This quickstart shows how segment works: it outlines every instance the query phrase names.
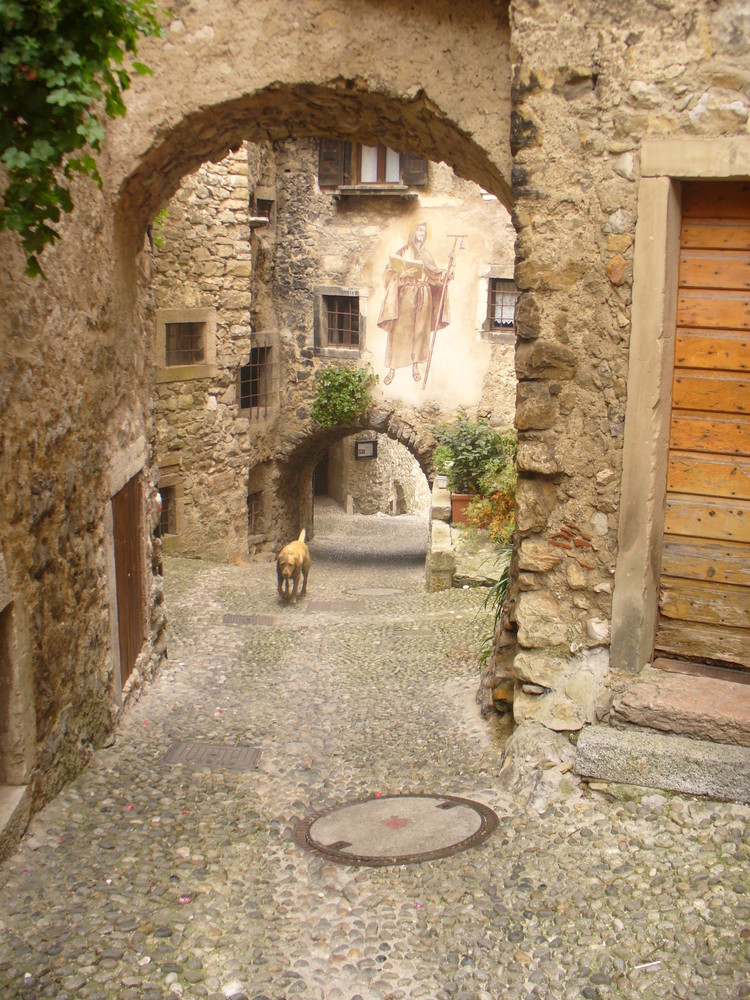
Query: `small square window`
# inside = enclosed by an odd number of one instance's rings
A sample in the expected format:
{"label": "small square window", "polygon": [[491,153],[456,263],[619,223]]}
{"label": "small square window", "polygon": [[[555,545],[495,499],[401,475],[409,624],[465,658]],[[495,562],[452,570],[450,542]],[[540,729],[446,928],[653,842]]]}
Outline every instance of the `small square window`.
{"label": "small square window", "polygon": [[488,320],[487,325],[489,332],[512,332],[515,327],[515,312],[517,293],[512,279],[496,278],[490,278],[489,285]]}
{"label": "small square window", "polygon": [[166,341],[166,366],[177,366],[203,363],[205,352],[204,348],[205,340],[205,322],[200,322],[165,323]]}
{"label": "small square window", "polygon": [[336,286],[322,286],[315,289],[313,341],[315,353],[321,356],[355,359],[359,358],[364,345],[365,325],[361,310],[361,300],[358,290]]}
{"label": "small square window", "polygon": [[338,296],[328,295],[324,297],[326,317],[326,335],[325,342],[327,347],[359,348],[359,298],[355,296]]}

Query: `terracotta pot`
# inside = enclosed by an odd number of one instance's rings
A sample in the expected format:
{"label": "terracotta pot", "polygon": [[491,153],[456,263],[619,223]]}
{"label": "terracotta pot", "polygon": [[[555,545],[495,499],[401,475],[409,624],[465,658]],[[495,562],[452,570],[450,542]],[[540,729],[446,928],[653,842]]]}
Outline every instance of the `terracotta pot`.
{"label": "terracotta pot", "polygon": [[463,494],[451,493],[451,517],[452,523],[463,524],[468,525],[469,523],[466,513],[466,509],[469,503],[473,498],[473,494]]}

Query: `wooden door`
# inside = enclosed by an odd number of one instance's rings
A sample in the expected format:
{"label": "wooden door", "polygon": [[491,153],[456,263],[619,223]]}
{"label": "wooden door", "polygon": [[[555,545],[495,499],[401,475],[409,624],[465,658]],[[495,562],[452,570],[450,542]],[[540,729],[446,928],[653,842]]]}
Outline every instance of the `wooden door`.
{"label": "wooden door", "polygon": [[723,663],[750,669],[750,182],[685,183],[683,192],[678,304],[659,619],[656,637],[656,653],[697,661]]}
{"label": "wooden door", "polygon": [[144,571],[144,511],[140,475],[131,480],[112,499],[115,558],[115,568],[119,638],[121,684],[124,685],[131,673],[146,637],[146,583]]}

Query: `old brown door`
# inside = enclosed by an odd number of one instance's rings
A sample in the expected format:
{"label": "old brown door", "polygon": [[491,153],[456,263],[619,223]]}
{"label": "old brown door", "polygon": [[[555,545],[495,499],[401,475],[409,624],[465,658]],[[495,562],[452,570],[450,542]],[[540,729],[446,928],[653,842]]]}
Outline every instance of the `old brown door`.
{"label": "old brown door", "polygon": [[116,581],[121,683],[124,684],[132,671],[146,636],[146,584],[144,570],[143,543],[143,502],[140,475],[132,479],[112,498]]}
{"label": "old brown door", "polygon": [[679,288],[659,620],[656,638],[656,653],[699,661],[723,663],[750,669],[750,183],[685,183],[683,190]]}

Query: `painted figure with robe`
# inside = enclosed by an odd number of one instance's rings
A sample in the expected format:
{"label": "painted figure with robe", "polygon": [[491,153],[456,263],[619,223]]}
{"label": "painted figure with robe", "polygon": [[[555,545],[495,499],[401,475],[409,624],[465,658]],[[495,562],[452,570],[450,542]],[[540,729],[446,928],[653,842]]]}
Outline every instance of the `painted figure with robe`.
{"label": "painted figure with robe", "polygon": [[386,290],[377,325],[387,332],[385,364],[388,371],[382,382],[387,385],[392,382],[397,368],[411,366],[414,381],[421,382],[420,364],[426,364],[429,358],[431,333],[448,325],[450,320],[446,282],[453,276],[437,268],[431,253],[427,248],[428,227],[424,221],[412,227],[406,244],[390,257],[383,278]]}

